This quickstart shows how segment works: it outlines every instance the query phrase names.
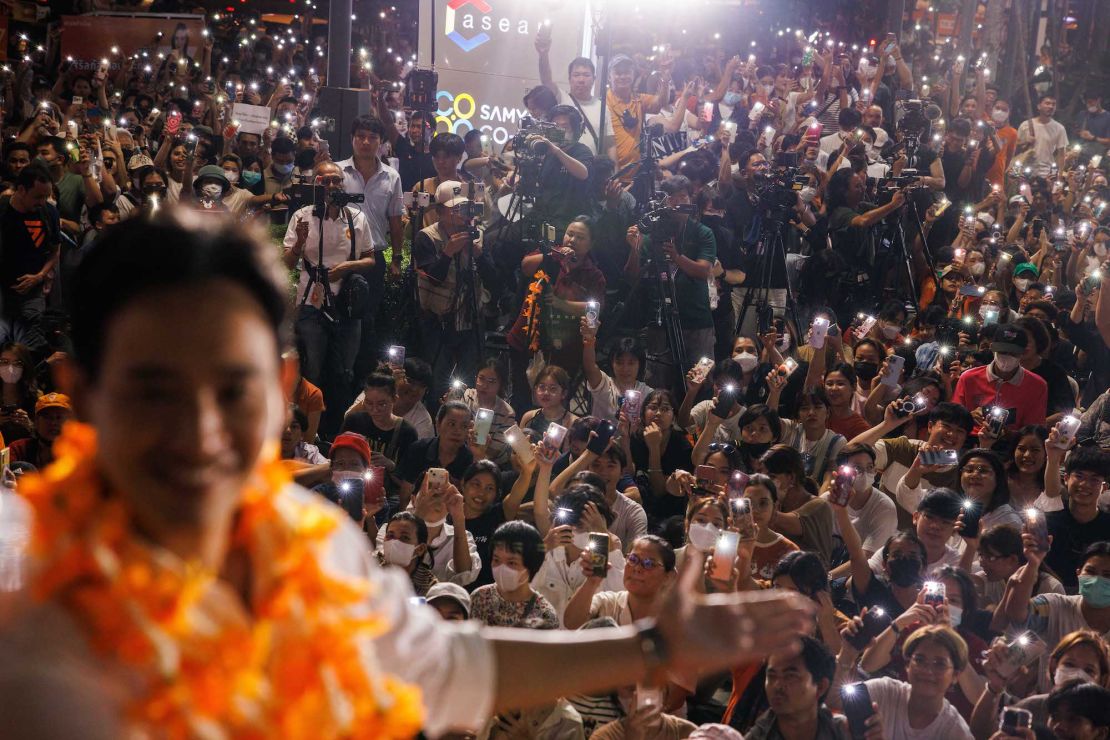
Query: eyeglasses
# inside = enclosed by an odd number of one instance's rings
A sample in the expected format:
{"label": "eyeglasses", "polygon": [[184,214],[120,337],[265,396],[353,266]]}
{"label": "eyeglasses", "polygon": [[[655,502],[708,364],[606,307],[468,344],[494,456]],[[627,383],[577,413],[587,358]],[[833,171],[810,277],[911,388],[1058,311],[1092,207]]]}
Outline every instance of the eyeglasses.
{"label": "eyeglasses", "polygon": [[737,451],[737,447],[731,443],[715,442],[709,443],[708,450],[711,452],[722,452],[727,455],[733,454]]}
{"label": "eyeglasses", "polygon": [[910,661],[914,667],[920,670],[928,670],[939,673],[950,670],[954,667],[949,661],[941,659],[931,661],[921,655],[913,655]]}
{"label": "eyeglasses", "polygon": [[4,367],[6,366],[22,368],[24,367],[24,362],[17,360],[0,360],[0,367]]}
{"label": "eyeglasses", "polygon": [[1010,556],[1005,555],[995,554],[985,552],[980,550],[978,554],[981,562],[986,561],[995,562]]}
{"label": "eyeglasses", "polygon": [[655,413],[670,413],[674,411],[673,407],[669,405],[664,405],[650,404],[645,406],[645,410],[649,410]]}
{"label": "eyeglasses", "polygon": [[641,568],[645,570],[652,570],[661,564],[660,562],[650,558],[642,558],[634,553],[630,553],[626,558],[627,563]]}
{"label": "eyeglasses", "polygon": [[326,185],[342,185],[345,179],[341,176],[332,176],[330,177],[323,177],[319,178],[321,184]]}
{"label": "eyeglasses", "polygon": [[982,475],[993,474],[994,470],[988,465],[968,465],[963,468],[962,472],[965,473],[977,474]]}

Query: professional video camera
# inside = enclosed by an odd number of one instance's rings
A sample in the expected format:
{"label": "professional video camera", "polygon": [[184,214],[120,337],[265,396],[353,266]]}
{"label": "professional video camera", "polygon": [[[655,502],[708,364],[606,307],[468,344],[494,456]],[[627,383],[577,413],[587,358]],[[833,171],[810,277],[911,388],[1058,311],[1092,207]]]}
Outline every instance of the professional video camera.
{"label": "professional video camera", "polygon": [[405,99],[404,103],[406,107],[415,110],[419,110],[429,114],[437,110],[438,106],[437,96],[438,84],[438,73],[428,69],[413,69],[409,74],[407,87],[405,89]]}
{"label": "professional video camera", "polygon": [[564,142],[565,132],[553,123],[538,120],[526,115],[521,122],[521,127],[512,139],[512,149],[518,159],[521,155],[542,158],[548,151],[547,141],[527,141],[528,137],[535,135],[541,136],[558,145]]}
{"label": "professional video camera", "polygon": [[673,207],[665,205],[665,194],[657,191],[656,196],[651,202],[651,207],[638,221],[637,226],[641,233],[652,235],[653,243],[661,244],[669,240],[677,239],[682,228],[682,223],[679,214],[693,215],[696,211],[694,204],[683,204]]}
{"label": "professional video camera", "polygon": [[906,134],[913,134],[919,138],[929,129],[931,122],[939,119],[942,114],[941,108],[932,102],[926,103],[919,99],[910,99],[903,102],[903,115],[899,120],[897,126],[899,130]]}
{"label": "professional video camera", "polygon": [[798,194],[809,182],[809,175],[801,174],[799,156],[797,152],[780,152],[776,158],[772,172],[757,174],[754,179],[754,193],[758,199],[760,209],[766,217],[779,222],[789,221],[798,202]]}
{"label": "professional video camera", "polygon": [[365,194],[353,194],[338,190],[329,192],[321,185],[309,185],[307,186],[294,186],[308,189],[312,204],[314,217],[321,217],[326,206],[341,208],[353,203],[358,205],[365,202]]}

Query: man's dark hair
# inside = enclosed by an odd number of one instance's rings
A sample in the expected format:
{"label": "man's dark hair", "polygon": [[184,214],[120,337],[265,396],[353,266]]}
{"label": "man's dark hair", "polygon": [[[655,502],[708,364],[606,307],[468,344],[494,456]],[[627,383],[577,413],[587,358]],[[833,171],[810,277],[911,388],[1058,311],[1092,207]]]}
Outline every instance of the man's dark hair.
{"label": "man's dark hair", "polygon": [[29,157],[33,159],[36,155],[36,151],[31,145],[26,142],[20,141],[12,141],[4,147],[4,151],[3,158],[6,162],[7,158],[15,151],[23,151],[27,152]]}
{"label": "man's dark hair", "polygon": [[386,390],[391,397],[396,393],[396,383],[394,378],[391,374],[382,372],[374,372],[369,374],[365,380],[364,385],[365,389],[377,388]]}
{"label": "man's dark hair", "polygon": [[65,140],[62,137],[51,136],[43,139],[39,142],[39,146],[47,145],[54,149],[56,155],[62,157],[66,156]]}
{"label": "man's dark hair", "polygon": [[429,363],[422,359],[414,357],[405,359],[404,368],[405,378],[411,383],[422,385],[426,388],[431,386],[433,377],[432,369]]}
{"label": "man's dark hair", "polygon": [[1056,101],[1056,96],[1052,94],[1046,94],[1038,97],[1038,106],[1042,102],[1049,99]]}
{"label": "man's dark hair", "polygon": [[360,115],[352,122],[351,129],[351,136],[353,137],[361,131],[368,131],[377,135],[381,138],[385,138],[385,131],[383,123],[377,117],[369,115]]}
{"label": "man's dark hair", "polygon": [[272,258],[272,247],[258,242],[236,224],[205,224],[203,230],[180,222],[169,212],[161,212],[151,219],[131,219],[113,228],[88,251],[74,277],[73,299],[82,309],[73,314],[72,337],[76,362],[90,380],[97,380],[110,322],[135,301],[174,289],[206,285],[219,280],[227,280],[241,287],[254,299],[274,334],[278,351],[287,343],[288,277]]}
{"label": "man's dark hair", "polygon": [[980,538],[979,546],[981,550],[986,550],[1001,557],[1016,556],[1021,565],[1026,562],[1023,552],[1023,545],[1020,531],[1013,526],[999,524],[985,530]]}
{"label": "man's dark hair", "polygon": [[850,457],[860,454],[865,454],[869,456],[873,464],[876,460],[876,453],[873,446],[865,443],[855,443],[844,445],[836,456],[836,465],[844,465]]}
{"label": "man's dark hair", "polygon": [[739,430],[763,417],[767,422],[773,436],[774,441],[780,439],[782,435],[782,423],[778,413],[776,411],[765,404],[752,404],[738,417],[736,425]]}
{"label": "man's dark hair", "polygon": [[959,427],[970,433],[974,425],[970,412],[963,406],[950,402],[939,402],[929,414],[928,423],[945,422]]}
{"label": "man's dark hair", "polygon": [[893,535],[885,542],[881,551],[883,563],[889,559],[890,546],[895,542],[904,540],[911,542],[917,546],[923,564],[928,563],[927,550],[924,544],[913,529],[908,529],[897,532]]}
{"label": "man's dark hair", "polygon": [[470,409],[463,401],[453,400],[442,405],[438,410],[435,421],[437,425],[445,418],[448,413],[455,411],[465,412],[470,417],[472,413]]}
{"label": "man's dark hair", "polygon": [[48,171],[42,164],[36,162],[32,162],[21,171],[15,178],[14,185],[16,189],[22,188],[25,190],[30,190],[34,188],[37,183],[43,183],[52,184],[53,180]]}
{"label": "man's dark hair", "polygon": [[542,565],[545,557],[543,538],[535,527],[523,521],[514,520],[502,524],[496,528],[489,540],[488,551],[491,557],[498,543],[506,549],[520,555],[530,578],[534,578]]}
{"label": "man's dark hair", "polygon": [[1065,475],[1079,471],[1088,472],[1100,476],[1106,481],[1110,481],[1110,453],[1104,452],[1096,447],[1088,447],[1084,446],[1075,448],[1068,456],[1064,466]]}
{"label": "man's dark hair", "polygon": [[436,135],[431,141],[429,147],[429,153],[433,156],[443,153],[452,156],[462,157],[465,152],[465,145],[463,139],[456,134],[445,132]]}
{"label": "man's dark hair", "polygon": [[692,185],[690,181],[687,177],[680,175],[664,178],[658,188],[667,195],[672,196],[683,192],[692,197]]}
{"label": "man's dark hair", "polygon": [[1110,541],[1103,540],[1091,544],[1084,550],[1081,562],[1085,563],[1089,560],[1096,557],[1110,557]]}
{"label": "man's dark hair", "polygon": [[830,213],[838,207],[848,207],[847,198],[852,178],[857,175],[849,169],[838,169],[830,178],[827,185],[828,198],[827,209]]}
{"label": "man's dark hair", "polygon": [[838,126],[843,130],[853,129],[860,125],[862,121],[862,115],[854,108],[850,107],[841,109],[838,114]]}
{"label": "man's dark hair", "polygon": [[[1040,300],[1032,301],[1026,305],[1026,312],[1033,309],[1039,310],[1049,317],[1050,321],[1056,321],[1059,315],[1059,308],[1049,300]],[[1049,327],[1046,327],[1047,330],[1051,331]],[[1020,324],[1020,319],[1018,323]]]}
{"label": "man's dark hair", "polygon": [[1025,315],[1017,319],[1016,324],[1023,329],[1029,332],[1033,339],[1037,354],[1046,352],[1051,342],[1051,336],[1044,324],[1039,318]]}
{"label": "man's dark hair", "polygon": [[605,500],[603,488],[581,481],[577,481],[567,487],[563,493],[557,498],[552,507],[552,513],[559,509],[568,509],[573,513],[570,521],[557,521],[557,524],[573,524],[579,522],[586,503],[593,503],[605,520],[607,525],[611,525],[615,518],[613,513]]}
{"label": "man's dark hair", "polygon": [[532,107],[539,108],[542,112],[541,114],[545,119],[550,117],[550,112],[557,106],[558,101],[551,89],[542,84],[529,89],[524,96],[523,101],[525,108]]}
{"label": "man's dark hair", "polygon": [[1110,724],[1110,690],[1093,683],[1070,683],[1051,692],[1047,699],[1048,716],[1054,717],[1063,709],[1071,714],[1086,719],[1095,727],[1105,727]]}
{"label": "man's dark hair", "polygon": [[565,116],[569,120],[573,134],[575,138],[579,137],[583,133],[584,123],[582,116],[574,106],[564,104],[557,105],[550,110],[549,117],[552,121],[558,116]]}
{"label": "man's dark hair", "polygon": [[568,77],[570,77],[576,67],[587,67],[592,74],[596,76],[596,69],[594,63],[589,58],[583,57],[577,57],[570,62],[568,66]]}
{"label": "man's dark hair", "polygon": [[307,414],[299,407],[294,404],[291,409],[292,422],[297,424],[303,432],[308,430],[309,424]]}
{"label": "man's dark hair", "polygon": [[827,409],[830,409],[831,405],[827,395],[823,387],[817,386],[813,386],[805,389],[799,394],[797,407],[800,409],[803,406],[823,406]]}
{"label": "man's dark hair", "polygon": [[94,206],[88,210],[88,215],[90,223],[95,224],[99,223],[102,217],[105,212],[114,213],[118,214],[118,207],[111,203],[103,203]]}
{"label": "man's dark hair", "polygon": [[918,505],[916,511],[949,520],[956,521],[962,509],[962,498],[956,491],[945,487],[939,487],[925,494]]}
{"label": "man's dark hair", "polygon": [[965,118],[956,118],[951,121],[948,129],[949,133],[965,137],[970,136],[971,130],[971,124],[969,120]]}
{"label": "man's dark hair", "polygon": [[294,154],[296,150],[296,145],[294,141],[284,136],[279,136],[271,143],[271,154]]}
{"label": "man's dark hair", "polygon": [[811,599],[815,599],[818,593],[829,591],[830,586],[827,570],[816,553],[806,551],[797,550],[784,554],[773,568],[771,581],[783,576],[789,577],[799,592]]}
{"label": "man's dark hair", "polygon": [[827,689],[817,697],[818,705],[824,701],[836,673],[836,659],[826,645],[819,640],[808,635],[801,635],[802,650],[800,654],[807,671],[811,674],[812,680],[815,685],[819,684],[822,679],[826,679],[828,683]]}

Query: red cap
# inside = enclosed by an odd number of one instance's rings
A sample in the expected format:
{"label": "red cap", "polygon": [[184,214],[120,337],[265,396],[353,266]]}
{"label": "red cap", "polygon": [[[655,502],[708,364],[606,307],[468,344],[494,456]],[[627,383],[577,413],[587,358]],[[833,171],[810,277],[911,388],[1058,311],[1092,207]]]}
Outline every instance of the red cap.
{"label": "red cap", "polygon": [[351,432],[345,432],[337,436],[332,443],[329,456],[334,456],[335,451],[342,448],[347,448],[353,450],[361,456],[366,464],[369,465],[371,458],[371,451],[367,439],[363,436],[359,434]]}

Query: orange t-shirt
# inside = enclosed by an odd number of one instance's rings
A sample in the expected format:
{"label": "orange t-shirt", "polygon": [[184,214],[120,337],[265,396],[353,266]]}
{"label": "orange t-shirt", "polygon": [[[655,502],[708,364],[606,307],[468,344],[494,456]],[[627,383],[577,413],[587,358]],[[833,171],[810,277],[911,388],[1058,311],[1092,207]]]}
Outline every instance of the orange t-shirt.
{"label": "orange t-shirt", "polygon": [[326,408],[322,392],[319,388],[303,378],[294,390],[292,401],[299,409],[307,415],[316,412],[321,412]]}
{"label": "orange t-shirt", "polygon": [[1007,124],[1004,128],[994,130],[1002,145],[1002,151],[986,174],[988,181],[1001,187],[1005,185],[1005,172],[1016,151],[1017,139],[1017,130]]}
{"label": "orange t-shirt", "polygon": [[[616,170],[640,160],[639,144],[645,114],[658,112],[660,108],[660,100],[658,96],[643,94],[633,94],[628,102],[621,100],[610,89],[607,94],[606,106],[610,121],[610,128],[616,148]],[[623,120],[626,110],[635,119],[636,125],[631,129],[626,129]],[[621,182],[630,183],[635,175],[634,169],[622,176]]]}

